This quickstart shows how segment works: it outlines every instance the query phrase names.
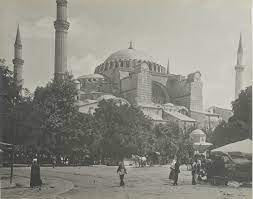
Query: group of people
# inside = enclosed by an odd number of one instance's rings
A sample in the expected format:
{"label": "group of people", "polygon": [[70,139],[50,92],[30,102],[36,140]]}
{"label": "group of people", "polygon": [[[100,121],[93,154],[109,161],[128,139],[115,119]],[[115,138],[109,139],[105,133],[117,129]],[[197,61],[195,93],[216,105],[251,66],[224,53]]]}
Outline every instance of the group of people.
{"label": "group of people", "polygon": [[[173,160],[172,167],[171,165],[171,170],[169,178],[174,180],[174,181],[173,185],[176,186],[178,182],[178,176],[180,172],[180,161],[178,158],[177,160]],[[117,173],[119,174],[120,182],[120,186],[124,186],[125,185],[124,181],[124,177],[127,173],[126,169],[123,162],[120,162],[119,167],[118,165]]]}
{"label": "group of people", "polygon": [[[212,168],[206,159],[203,159],[203,157],[199,158],[198,156],[195,156],[193,161],[191,164],[192,180],[192,184],[195,185],[197,184],[198,180],[201,180],[201,177],[206,176],[210,176],[210,169]],[[31,170],[30,183],[30,187],[39,187],[42,185],[42,181],[40,177],[40,167],[37,161],[37,159],[33,159]],[[175,187],[178,183],[178,176],[180,172],[180,160],[178,157],[177,160],[173,160],[170,169],[169,179],[173,180],[173,184]],[[124,186],[125,185],[124,181],[124,177],[127,173],[127,171],[125,167],[123,162],[120,162],[119,167],[118,165],[117,173],[119,174],[120,182],[120,186]],[[220,172],[224,173],[224,160],[223,162],[219,159],[221,161],[217,161],[216,165],[215,170],[219,170],[220,167]],[[53,167],[55,166],[56,160],[55,158],[53,162]]]}

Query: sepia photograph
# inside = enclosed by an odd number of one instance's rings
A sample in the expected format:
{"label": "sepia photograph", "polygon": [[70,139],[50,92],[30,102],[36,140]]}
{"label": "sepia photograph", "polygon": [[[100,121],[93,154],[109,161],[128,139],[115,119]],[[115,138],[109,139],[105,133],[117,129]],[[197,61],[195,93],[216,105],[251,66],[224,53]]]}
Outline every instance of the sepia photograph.
{"label": "sepia photograph", "polygon": [[179,199],[252,199],[252,21],[253,17],[251,0],[0,0],[0,195],[0,199]]}

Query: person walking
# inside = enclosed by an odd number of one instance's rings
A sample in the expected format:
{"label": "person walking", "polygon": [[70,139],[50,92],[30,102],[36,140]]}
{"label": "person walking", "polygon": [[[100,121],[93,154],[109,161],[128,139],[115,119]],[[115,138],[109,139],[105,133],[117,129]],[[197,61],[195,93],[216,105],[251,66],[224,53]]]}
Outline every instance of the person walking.
{"label": "person walking", "polygon": [[170,171],[169,178],[170,180],[174,180],[175,172],[175,167],[176,161],[174,158],[173,160],[170,167]]}
{"label": "person walking", "polygon": [[30,182],[30,186],[31,188],[40,186],[42,185],[42,181],[40,177],[40,167],[37,161],[37,159],[33,159],[33,162],[31,168]]}
{"label": "person walking", "polygon": [[177,185],[178,180],[178,176],[180,172],[180,163],[178,158],[175,164],[174,177],[174,181],[173,185]]}
{"label": "person walking", "polygon": [[124,186],[125,185],[124,180],[124,175],[127,174],[126,169],[123,163],[121,161],[117,170],[118,175],[119,173],[120,181],[120,186]]}

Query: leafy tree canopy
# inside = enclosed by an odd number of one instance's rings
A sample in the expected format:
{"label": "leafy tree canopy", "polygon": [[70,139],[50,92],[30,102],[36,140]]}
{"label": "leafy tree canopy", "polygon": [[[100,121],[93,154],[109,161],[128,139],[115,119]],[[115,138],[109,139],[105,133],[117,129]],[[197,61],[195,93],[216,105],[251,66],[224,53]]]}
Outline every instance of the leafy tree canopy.
{"label": "leafy tree canopy", "polygon": [[248,86],[245,90],[242,90],[239,96],[239,98],[232,102],[232,105],[234,114],[229,120],[227,123],[224,121],[217,126],[213,133],[212,138],[211,136],[211,141],[214,145],[214,147],[217,147],[225,145],[234,142],[249,138],[251,139],[252,137],[252,122],[251,124],[252,118],[252,86]]}

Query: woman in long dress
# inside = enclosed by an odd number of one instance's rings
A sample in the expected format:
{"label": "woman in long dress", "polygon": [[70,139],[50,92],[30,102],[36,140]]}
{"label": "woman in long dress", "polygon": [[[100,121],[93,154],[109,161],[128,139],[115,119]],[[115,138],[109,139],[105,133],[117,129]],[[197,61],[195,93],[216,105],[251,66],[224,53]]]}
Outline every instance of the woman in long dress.
{"label": "woman in long dress", "polygon": [[31,188],[39,186],[39,188],[42,184],[42,181],[40,177],[40,167],[38,163],[37,164],[37,159],[34,159],[31,167],[30,183],[30,186]]}

